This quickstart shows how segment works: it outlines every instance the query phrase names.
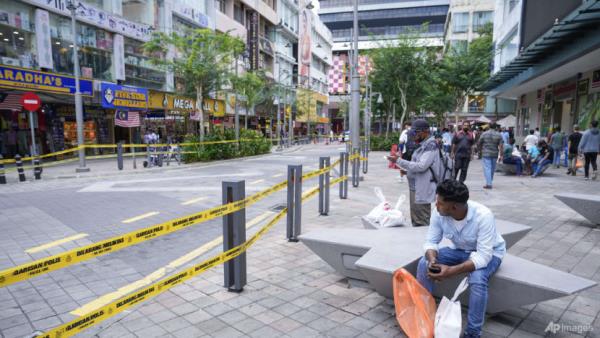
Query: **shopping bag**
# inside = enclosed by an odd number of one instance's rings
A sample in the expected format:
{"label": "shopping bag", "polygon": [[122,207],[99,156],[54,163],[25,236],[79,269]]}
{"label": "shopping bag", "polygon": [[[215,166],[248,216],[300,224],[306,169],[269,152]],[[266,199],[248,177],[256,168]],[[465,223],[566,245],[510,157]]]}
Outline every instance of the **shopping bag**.
{"label": "shopping bag", "polygon": [[378,205],[374,208],[365,216],[370,222],[375,223],[379,223],[380,218],[382,217],[384,212],[391,209],[392,207],[383,194],[379,187],[375,187],[374,192],[376,196],[379,201]]}
{"label": "shopping bag", "polygon": [[380,188],[376,187],[374,190],[376,196],[380,203],[368,213],[365,217],[369,222],[379,227],[389,227],[406,225],[408,223],[403,213],[399,210],[406,197],[401,194],[394,207],[387,201]]}
{"label": "shopping bag", "polygon": [[575,164],[576,169],[582,168],[584,165],[584,159],[580,156],[578,156],[576,162],[576,166]]}
{"label": "shopping bag", "polygon": [[461,334],[462,328],[461,303],[457,299],[463,291],[464,292],[468,287],[468,277],[465,277],[461,282],[455,291],[453,298],[450,300],[444,296],[441,301],[435,315],[435,337],[448,338],[459,338]]}
{"label": "shopping bag", "polygon": [[432,338],[434,331],[434,321],[436,310],[436,304],[431,294],[414,278],[412,274],[403,268],[401,268],[395,271],[393,279],[393,287],[395,311],[397,320],[404,333],[410,338]]}

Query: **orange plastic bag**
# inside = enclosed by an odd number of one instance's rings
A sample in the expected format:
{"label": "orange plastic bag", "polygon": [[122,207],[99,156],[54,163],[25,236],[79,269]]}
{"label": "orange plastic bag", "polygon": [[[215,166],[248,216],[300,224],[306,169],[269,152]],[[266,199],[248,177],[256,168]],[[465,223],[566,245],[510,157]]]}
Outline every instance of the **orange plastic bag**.
{"label": "orange plastic bag", "polygon": [[393,279],[393,287],[396,318],[401,328],[409,338],[432,338],[434,335],[434,323],[436,311],[436,304],[431,294],[424,288],[420,284],[412,275],[412,274],[403,268],[399,268],[394,274]]}
{"label": "orange plastic bag", "polygon": [[576,161],[576,169],[582,168],[584,165],[584,159],[582,157],[578,157]]}

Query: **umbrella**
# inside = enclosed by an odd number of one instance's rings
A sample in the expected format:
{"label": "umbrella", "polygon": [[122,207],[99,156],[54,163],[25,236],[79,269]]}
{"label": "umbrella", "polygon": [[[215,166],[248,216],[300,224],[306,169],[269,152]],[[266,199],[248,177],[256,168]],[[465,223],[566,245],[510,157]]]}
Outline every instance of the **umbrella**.
{"label": "umbrella", "polygon": [[516,125],[516,117],[512,114],[502,119],[497,122],[499,124],[503,127],[515,127]]}
{"label": "umbrella", "polygon": [[482,115],[475,120],[475,121],[483,123],[489,123],[492,121],[483,115]]}

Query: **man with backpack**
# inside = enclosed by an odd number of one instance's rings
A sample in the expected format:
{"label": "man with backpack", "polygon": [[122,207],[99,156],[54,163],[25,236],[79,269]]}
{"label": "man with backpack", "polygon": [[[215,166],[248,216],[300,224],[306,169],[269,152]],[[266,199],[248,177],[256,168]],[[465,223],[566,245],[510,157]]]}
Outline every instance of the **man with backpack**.
{"label": "man with backpack", "polygon": [[418,145],[413,153],[410,161],[393,156],[388,157],[389,160],[396,163],[401,169],[406,170],[409,183],[411,219],[413,226],[425,226],[429,225],[431,213],[431,203],[434,203],[437,183],[443,181],[446,177],[451,175],[451,169],[445,170],[443,167],[443,156],[440,156],[441,150],[430,132],[430,128],[428,122],[422,119],[417,119],[412,124],[411,131],[414,132],[414,140]]}
{"label": "man with backpack", "polygon": [[454,173],[454,179],[458,178],[458,173],[460,170],[460,176],[459,180],[462,184],[466,179],[468,168],[470,162],[472,149],[475,141],[473,133],[469,131],[470,127],[469,122],[463,122],[463,129],[456,133],[452,141],[452,150],[451,155],[455,162],[454,165],[455,170]]}

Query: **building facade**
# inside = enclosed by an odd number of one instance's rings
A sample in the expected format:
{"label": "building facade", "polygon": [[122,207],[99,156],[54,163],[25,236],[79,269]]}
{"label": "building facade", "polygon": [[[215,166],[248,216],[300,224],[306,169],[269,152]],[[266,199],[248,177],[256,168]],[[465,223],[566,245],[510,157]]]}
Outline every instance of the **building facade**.
{"label": "building facade", "polygon": [[559,126],[563,131],[570,132],[574,123],[586,128],[591,120],[600,118],[600,16],[600,1],[585,1],[497,0],[494,27],[494,41],[497,51],[493,69],[493,75],[484,87],[492,96],[513,100],[516,105],[516,135],[523,138],[531,129],[539,128],[543,136]]}
{"label": "building facade", "polygon": [[[479,37],[479,32],[485,25],[493,23],[495,12],[496,0],[451,0],[447,18],[445,23],[444,36],[444,49],[446,53],[451,49],[466,50],[473,39]],[[482,116],[489,120],[495,120],[506,116],[514,112],[515,108],[514,101],[502,99],[491,98],[481,93],[475,93],[465,98],[465,102],[463,108],[458,112],[459,120],[459,125],[464,121],[478,121]],[[452,126],[455,122],[455,116],[456,112],[450,112],[449,122]]]}

